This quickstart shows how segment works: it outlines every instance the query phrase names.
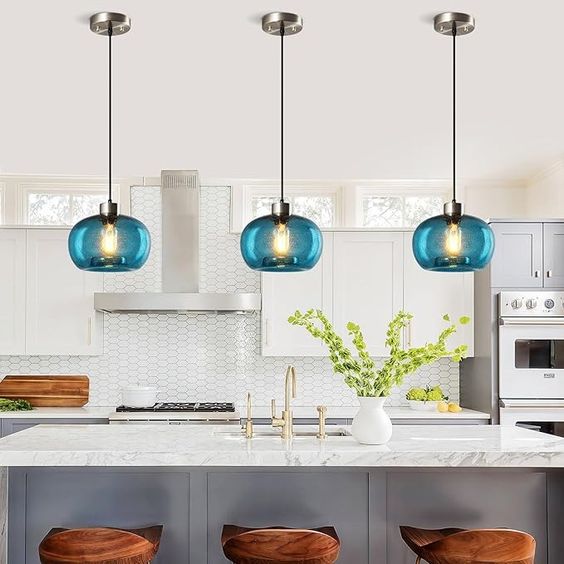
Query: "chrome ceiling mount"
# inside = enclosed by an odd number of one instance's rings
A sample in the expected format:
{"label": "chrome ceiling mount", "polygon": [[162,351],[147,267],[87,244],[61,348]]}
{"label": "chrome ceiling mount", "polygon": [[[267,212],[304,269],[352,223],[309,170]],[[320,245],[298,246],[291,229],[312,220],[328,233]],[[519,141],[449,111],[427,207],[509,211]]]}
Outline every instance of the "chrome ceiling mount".
{"label": "chrome ceiling mount", "polygon": [[434,27],[435,31],[443,35],[452,36],[454,26],[456,29],[456,35],[460,36],[470,34],[475,28],[475,21],[473,16],[469,14],[456,12],[443,12],[434,17]]}
{"label": "chrome ceiling mount", "polygon": [[299,33],[303,28],[303,21],[302,17],[294,13],[278,12],[271,12],[262,17],[262,27],[263,31],[271,35],[280,35],[282,28],[285,36],[292,35]]}
{"label": "chrome ceiling mount", "polygon": [[90,16],[90,28],[93,33],[100,35],[108,35],[108,31],[111,23],[112,29],[112,35],[116,36],[127,33],[131,28],[131,19],[126,15],[121,13],[109,12],[100,12]]}

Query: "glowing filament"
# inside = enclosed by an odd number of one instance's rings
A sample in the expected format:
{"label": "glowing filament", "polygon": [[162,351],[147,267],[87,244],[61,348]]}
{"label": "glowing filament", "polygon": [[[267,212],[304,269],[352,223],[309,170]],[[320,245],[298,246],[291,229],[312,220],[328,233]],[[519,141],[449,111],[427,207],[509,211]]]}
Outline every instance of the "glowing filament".
{"label": "glowing filament", "polygon": [[102,235],[101,242],[101,250],[103,255],[107,257],[112,257],[116,254],[118,247],[117,231],[113,223],[106,223],[104,226],[104,231]]}
{"label": "glowing filament", "polygon": [[447,229],[445,243],[445,248],[448,255],[453,257],[459,256],[462,248],[462,236],[461,232],[457,223],[451,223]]}
{"label": "glowing filament", "polygon": [[287,257],[290,249],[290,234],[286,224],[284,223],[279,223],[276,227],[274,234],[273,243],[273,251],[275,256],[279,258],[283,258]]}

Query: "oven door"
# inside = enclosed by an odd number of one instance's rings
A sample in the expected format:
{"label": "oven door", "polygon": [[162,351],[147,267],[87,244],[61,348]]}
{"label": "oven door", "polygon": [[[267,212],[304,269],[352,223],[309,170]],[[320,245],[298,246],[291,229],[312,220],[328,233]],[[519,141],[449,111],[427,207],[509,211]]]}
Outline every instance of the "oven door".
{"label": "oven door", "polygon": [[501,400],[500,405],[500,425],[517,426],[559,436],[564,436],[564,400]]}
{"label": "oven door", "polygon": [[564,320],[557,318],[540,318],[528,319],[502,318],[500,322],[499,335],[499,398],[543,398],[547,399],[564,398]]}

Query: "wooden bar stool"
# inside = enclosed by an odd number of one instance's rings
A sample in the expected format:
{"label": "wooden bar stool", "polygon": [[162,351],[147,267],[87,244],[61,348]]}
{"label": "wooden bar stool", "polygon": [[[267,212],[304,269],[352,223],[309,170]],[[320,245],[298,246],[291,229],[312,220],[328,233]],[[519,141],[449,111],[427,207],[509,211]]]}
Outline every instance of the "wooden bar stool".
{"label": "wooden bar stool", "polygon": [[149,564],[158,551],[163,526],[154,526],[141,529],[126,530],[111,528],[87,528],[73,529],[55,528],[50,531],[41,542],[39,546],[39,556],[42,564],[76,564],[80,563],[99,564]]}
{"label": "wooden bar stool", "polygon": [[337,561],[340,549],[340,542],[334,527],[326,527],[314,529],[294,529],[282,527],[262,528],[257,529],[240,527],[232,525],[224,525],[221,542],[225,556],[234,564],[332,564]]}
{"label": "wooden bar stool", "polygon": [[400,530],[402,538],[417,556],[416,564],[423,560],[431,564],[534,564],[536,541],[529,533],[508,529],[475,529],[471,530],[457,529],[451,529],[430,530],[401,526]]}

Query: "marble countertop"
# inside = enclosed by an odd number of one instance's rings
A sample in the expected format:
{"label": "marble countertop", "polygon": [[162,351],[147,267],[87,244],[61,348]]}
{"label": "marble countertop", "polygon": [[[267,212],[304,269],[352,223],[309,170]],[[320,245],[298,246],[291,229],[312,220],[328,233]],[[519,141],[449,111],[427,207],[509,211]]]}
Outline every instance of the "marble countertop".
{"label": "marble countertop", "polygon": [[[258,430],[254,439],[248,441],[240,433],[238,425],[197,425],[189,426],[135,425],[40,425],[0,439],[0,466],[153,467],[193,466],[214,467],[371,467],[394,468],[408,467],[451,468],[564,468],[564,439],[516,427],[447,425],[395,425],[389,444],[378,446],[359,445],[351,436],[331,436],[324,440],[309,436],[299,436],[284,442],[274,430]],[[298,432],[315,432],[316,428],[303,426]],[[334,426],[329,431],[350,429]]]}
{"label": "marble countertop", "polygon": [[[96,418],[107,419],[111,414],[115,414],[115,407],[106,407],[87,406],[83,407],[41,407],[35,408],[31,411],[5,412],[0,412],[0,418],[19,418],[26,419],[30,418],[47,419],[69,419]],[[413,410],[408,407],[391,407],[386,410],[393,420],[405,419],[453,421],[460,420],[486,420],[490,418],[489,414],[464,408],[461,413],[440,413],[436,411],[419,411]],[[356,406],[349,407],[343,406],[338,407],[328,406],[327,417],[341,419],[352,419],[358,410]],[[315,406],[293,406],[294,418],[317,419],[317,412]],[[253,417],[259,419],[270,418],[270,406],[253,406]],[[235,404],[240,416],[245,418],[246,406],[242,404]]]}

